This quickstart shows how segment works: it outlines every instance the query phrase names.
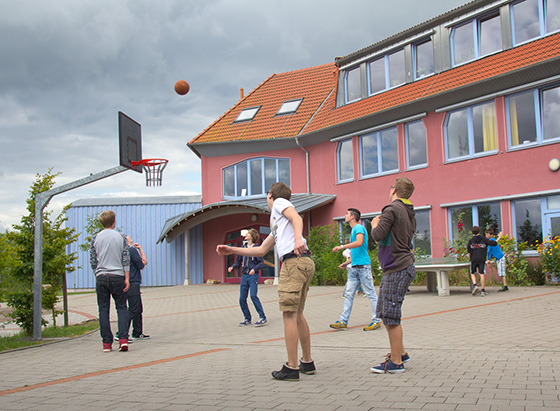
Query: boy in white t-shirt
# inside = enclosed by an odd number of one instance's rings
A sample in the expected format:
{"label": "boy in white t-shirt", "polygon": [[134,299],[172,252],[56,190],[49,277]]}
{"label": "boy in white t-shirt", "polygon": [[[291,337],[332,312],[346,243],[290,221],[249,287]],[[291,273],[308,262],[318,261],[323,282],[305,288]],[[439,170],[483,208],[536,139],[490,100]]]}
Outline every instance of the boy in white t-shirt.
{"label": "boy in white t-shirt", "polygon": [[[262,257],[275,245],[282,264],[278,283],[279,305],[283,315],[285,338],[288,360],[279,371],[273,371],[272,375],[276,380],[299,381],[299,371],[308,374],[314,374],[316,369],[311,354],[310,332],[308,324],[303,314],[306,299],[310,283],[315,271],[315,266],[302,234],[303,230],[303,221],[290,201],[292,191],[285,183],[273,183],[267,195],[267,204],[271,212],[270,220],[271,234],[257,247],[246,248],[218,245],[216,249],[217,254],[228,255],[234,254],[248,256]],[[298,340],[302,348],[302,357],[298,363]]]}

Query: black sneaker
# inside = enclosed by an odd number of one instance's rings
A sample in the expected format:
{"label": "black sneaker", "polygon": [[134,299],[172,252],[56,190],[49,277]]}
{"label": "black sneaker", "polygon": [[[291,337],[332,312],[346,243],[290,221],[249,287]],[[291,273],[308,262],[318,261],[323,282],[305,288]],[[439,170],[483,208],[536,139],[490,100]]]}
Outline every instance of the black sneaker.
{"label": "black sneaker", "polygon": [[500,292],[505,292],[509,291],[509,290],[508,286],[503,286],[497,291]]}
{"label": "black sneaker", "polygon": [[299,371],[305,374],[312,375],[310,374],[315,374],[316,370],[316,368],[313,361],[309,362],[310,363],[305,363],[300,360],[299,367]]}
{"label": "black sneaker", "polygon": [[279,371],[273,371],[272,374],[273,378],[278,380],[291,381],[299,381],[299,370],[297,369],[292,369],[288,367],[284,364],[281,370]]}
{"label": "black sneaker", "polygon": [[137,336],[132,336],[131,339],[134,340],[138,339],[139,340],[143,340],[150,339],[150,335],[148,335],[141,333],[143,334],[141,334]]}

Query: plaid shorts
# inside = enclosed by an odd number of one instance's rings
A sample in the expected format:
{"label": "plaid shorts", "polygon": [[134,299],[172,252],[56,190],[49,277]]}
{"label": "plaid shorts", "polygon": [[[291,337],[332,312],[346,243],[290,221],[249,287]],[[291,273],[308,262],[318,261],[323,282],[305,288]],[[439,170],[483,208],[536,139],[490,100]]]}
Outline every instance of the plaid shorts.
{"label": "plaid shorts", "polygon": [[279,277],[278,290],[280,311],[296,312],[303,313],[310,283],[315,271],[315,265],[313,260],[308,257],[298,257],[285,260],[282,265]]}
{"label": "plaid shorts", "polygon": [[411,265],[404,270],[388,274],[384,274],[381,283],[376,310],[376,316],[382,319],[384,325],[398,325],[401,323],[402,309],[402,304],[409,286],[412,282],[416,275],[415,265]]}

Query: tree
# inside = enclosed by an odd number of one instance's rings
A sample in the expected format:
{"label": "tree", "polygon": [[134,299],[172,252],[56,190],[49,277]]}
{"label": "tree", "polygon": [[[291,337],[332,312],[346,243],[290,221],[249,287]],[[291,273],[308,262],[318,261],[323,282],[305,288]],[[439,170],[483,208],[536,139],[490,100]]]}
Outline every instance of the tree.
{"label": "tree", "polygon": [[[28,214],[22,217],[20,225],[12,225],[13,231],[5,234],[14,247],[13,262],[9,268],[11,284],[11,288],[6,294],[7,304],[15,310],[10,315],[23,329],[25,333],[31,334],[33,329],[33,288],[34,266],[34,237],[35,219],[35,196],[39,193],[49,190],[54,186],[55,179],[60,173],[53,174],[51,169],[44,175],[37,174],[36,178],[29,191],[30,197],[26,200]],[[66,271],[74,271],[72,264],[77,257],[76,253],[66,254],[66,247],[75,241],[78,237],[74,229],[62,227],[67,220],[66,214],[67,206],[55,220],[51,219],[52,210],[43,214],[43,264],[42,269],[44,286],[42,298],[43,308],[50,310],[53,315],[53,321],[57,313],[56,306],[59,300],[58,294],[61,288],[62,276],[66,275]],[[42,325],[47,323],[43,318]]]}

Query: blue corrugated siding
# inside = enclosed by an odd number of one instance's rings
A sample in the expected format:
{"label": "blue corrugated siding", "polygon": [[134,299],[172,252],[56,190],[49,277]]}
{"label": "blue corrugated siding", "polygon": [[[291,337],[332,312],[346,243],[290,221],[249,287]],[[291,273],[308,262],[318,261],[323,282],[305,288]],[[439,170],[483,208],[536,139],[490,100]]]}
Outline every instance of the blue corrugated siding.
{"label": "blue corrugated siding", "polygon": [[[74,289],[89,288],[95,288],[95,278],[89,263],[89,252],[79,250],[78,245],[84,242],[86,235],[85,228],[88,216],[98,216],[102,211],[110,209],[116,212],[117,218],[116,229],[131,236],[135,242],[140,243],[148,259],[148,264],[142,272],[143,286],[159,286],[180,285],[184,284],[186,275],[185,252],[185,235],[181,235],[171,243],[166,242],[155,244],[167,219],[180,214],[196,210],[201,207],[201,203],[181,203],[179,204],[134,204],[103,206],[82,206],[72,207],[67,211],[68,219],[67,226],[74,228],[81,234],[77,242],[69,246],[68,252],[77,252],[78,258],[75,263],[75,271],[67,273],[67,286]],[[189,256],[190,284],[199,284],[203,282],[202,269],[202,231],[200,227],[196,227],[191,230],[189,237]]]}

